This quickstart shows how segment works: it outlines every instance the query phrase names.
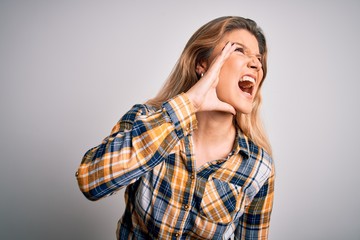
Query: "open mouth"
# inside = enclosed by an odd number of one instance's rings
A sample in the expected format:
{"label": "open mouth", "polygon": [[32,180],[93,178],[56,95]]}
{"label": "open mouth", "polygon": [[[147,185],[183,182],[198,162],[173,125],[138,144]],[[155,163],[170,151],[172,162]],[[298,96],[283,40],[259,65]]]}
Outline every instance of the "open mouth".
{"label": "open mouth", "polygon": [[251,96],[252,96],[254,87],[255,85],[255,79],[253,77],[247,76],[243,76],[238,83],[238,85],[242,92],[243,92]]}

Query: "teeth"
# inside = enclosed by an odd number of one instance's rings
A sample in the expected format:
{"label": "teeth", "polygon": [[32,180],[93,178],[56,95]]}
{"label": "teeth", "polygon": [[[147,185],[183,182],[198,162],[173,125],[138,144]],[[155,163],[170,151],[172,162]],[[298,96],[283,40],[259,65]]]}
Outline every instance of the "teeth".
{"label": "teeth", "polygon": [[255,84],[255,79],[249,76],[243,76],[241,80],[240,78],[240,82],[247,81],[249,81]]}

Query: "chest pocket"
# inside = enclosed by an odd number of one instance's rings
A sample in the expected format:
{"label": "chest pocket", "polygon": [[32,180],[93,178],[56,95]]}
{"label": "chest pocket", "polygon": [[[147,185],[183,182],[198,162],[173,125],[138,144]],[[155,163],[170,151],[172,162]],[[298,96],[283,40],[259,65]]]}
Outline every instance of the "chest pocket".
{"label": "chest pocket", "polygon": [[218,179],[214,178],[209,178],[206,183],[200,206],[200,211],[208,220],[213,221],[219,223],[228,223],[232,221],[236,212],[242,211],[244,208],[244,195],[242,191],[242,187],[237,185],[222,181]]}

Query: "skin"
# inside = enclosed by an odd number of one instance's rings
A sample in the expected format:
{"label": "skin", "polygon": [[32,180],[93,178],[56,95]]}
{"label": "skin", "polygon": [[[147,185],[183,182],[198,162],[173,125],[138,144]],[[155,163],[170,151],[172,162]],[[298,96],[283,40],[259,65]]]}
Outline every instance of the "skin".
{"label": "skin", "polygon": [[[195,67],[198,74],[204,73],[204,75],[186,94],[194,106],[198,122],[198,129],[195,130],[192,137],[197,168],[210,161],[220,159],[226,157],[232,149],[235,138],[236,129],[233,123],[234,115],[238,112],[246,114],[251,113],[253,101],[263,76],[261,64],[257,57],[259,53],[259,49],[257,40],[251,33],[246,30],[241,29],[232,31],[226,34],[215,48],[208,60],[200,63]],[[256,81],[252,90],[251,95],[242,91],[239,86],[239,80],[245,75],[253,77]],[[247,48],[245,53],[241,49],[243,44]]]}

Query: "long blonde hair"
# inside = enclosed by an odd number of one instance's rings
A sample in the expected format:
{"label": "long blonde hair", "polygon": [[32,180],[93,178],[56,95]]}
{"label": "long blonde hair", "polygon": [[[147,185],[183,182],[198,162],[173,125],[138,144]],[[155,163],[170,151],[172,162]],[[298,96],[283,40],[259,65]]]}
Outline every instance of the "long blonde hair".
{"label": "long blonde hair", "polygon": [[183,92],[187,91],[198,81],[199,77],[195,70],[198,63],[208,60],[213,50],[225,34],[234,30],[245,29],[254,35],[258,42],[260,54],[262,54],[262,59],[263,79],[260,85],[257,93],[254,99],[252,112],[248,114],[237,113],[236,118],[236,123],[243,133],[257,145],[261,147],[271,155],[272,153],[271,146],[264,130],[260,116],[260,108],[262,99],[261,94],[261,87],[267,72],[267,49],[265,36],[254,20],[233,16],[227,16],[215,19],[207,23],[198,29],[192,36],[187,43],[180,57],[168,78],[163,87],[155,97],[147,101],[147,104],[157,107],[161,107],[162,103]]}

